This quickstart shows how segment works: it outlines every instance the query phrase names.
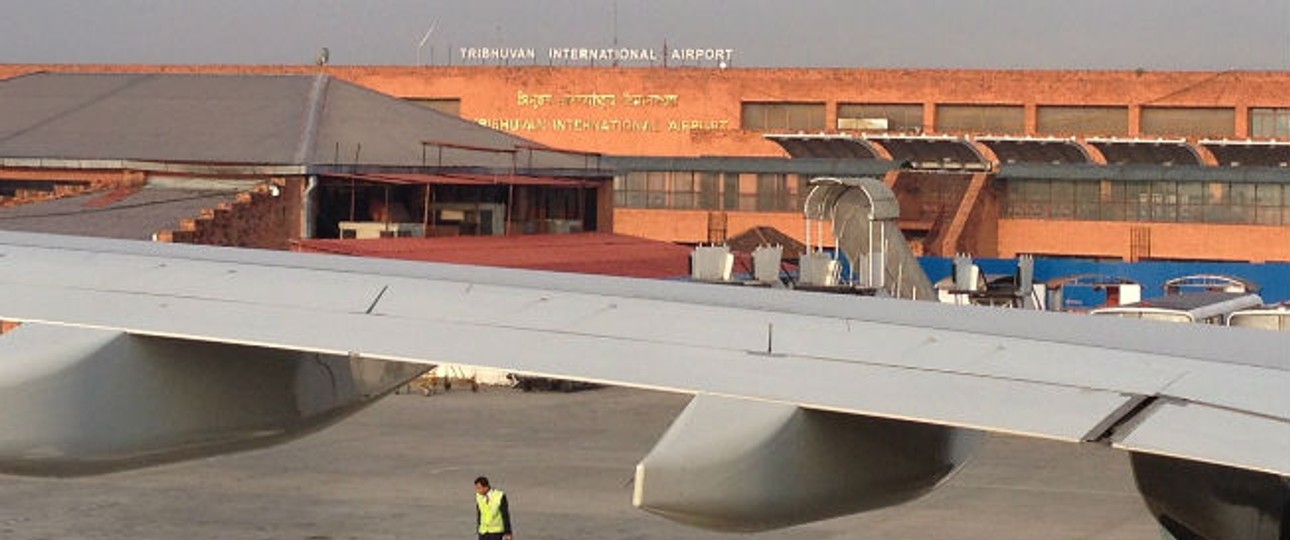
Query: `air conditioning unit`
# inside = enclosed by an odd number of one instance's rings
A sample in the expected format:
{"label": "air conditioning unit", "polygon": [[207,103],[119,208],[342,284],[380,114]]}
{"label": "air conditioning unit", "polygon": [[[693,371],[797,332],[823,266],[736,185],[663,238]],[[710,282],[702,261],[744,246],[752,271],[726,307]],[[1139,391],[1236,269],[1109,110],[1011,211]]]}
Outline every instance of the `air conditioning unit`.
{"label": "air conditioning unit", "polygon": [[423,237],[425,229],[422,223],[408,223],[404,222],[396,223],[372,222],[340,222],[339,226],[341,238],[360,239],[388,238],[397,237]]}
{"label": "air conditioning unit", "polygon": [[734,257],[728,246],[700,246],[695,248],[691,255],[691,261],[692,279],[699,281],[730,281],[732,276]]}

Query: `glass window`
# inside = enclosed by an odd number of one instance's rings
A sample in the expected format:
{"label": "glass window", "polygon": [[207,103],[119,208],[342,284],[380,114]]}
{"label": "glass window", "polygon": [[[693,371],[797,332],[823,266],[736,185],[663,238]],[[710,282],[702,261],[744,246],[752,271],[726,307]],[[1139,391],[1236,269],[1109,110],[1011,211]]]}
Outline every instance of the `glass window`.
{"label": "glass window", "polygon": [[938,105],[936,109],[936,130],[943,133],[956,132],[1010,134],[1024,133],[1024,107],[1004,105]]}
{"label": "glass window", "polygon": [[732,173],[725,173],[722,180],[723,186],[723,203],[722,208],[726,210],[739,210],[740,183],[740,178],[738,174]]}
{"label": "glass window", "polygon": [[668,174],[665,172],[649,172],[647,175],[647,190],[651,192],[667,192],[667,178]]}
{"label": "glass window", "polygon": [[624,189],[630,191],[644,191],[646,188],[646,174],[643,172],[629,172],[626,177]]}
{"label": "glass window", "polygon": [[1098,183],[1090,182],[1079,182],[1075,184],[1075,219],[1084,220],[1095,220],[1099,218],[1100,212],[1100,187]]}
{"label": "glass window", "polygon": [[1283,200],[1283,186],[1274,184],[1256,184],[1256,201],[1258,206],[1264,207],[1281,205]]}
{"label": "glass window", "polygon": [[1177,191],[1179,203],[1178,212],[1178,221],[1189,222],[1201,222],[1204,218],[1203,208],[1204,208],[1207,190],[1205,184],[1197,182],[1185,182],[1177,184]]}
{"label": "glass window", "polygon": [[673,186],[672,191],[676,193],[692,192],[695,191],[694,173],[686,171],[673,172]]}
{"label": "glass window", "polygon": [[637,192],[623,192],[623,206],[630,208],[645,208],[645,192],[641,191]]}
{"label": "glass window", "polygon": [[1143,107],[1141,111],[1141,131],[1143,135],[1202,137],[1232,137],[1235,133],[1235,109],[1231,108],[1152,107]]}
{"label": "glass window", "polygon": [[1230,203],[1234,205],[1251,206],[1256,203],[1256,185],[1247,183],[1234,183],[1230,185]]}
{"label": "glass window", "polygon": [[1290,108],[1251,108],[1249,113],[1250,137],[1263,138],[1290,139]]}
{"label": "glass window", "polygon": [[917,133],[923,131],[923,106],[919,104],[840,104],[838,108],[838,129],[845,130],[910,132]]}
{"label": "glass window", "polygon": [[778,102],[768,103],[746,102],[742,104],[741,129],[755,131],[823,131],[826,127],[825,103],[812,103]]}
{"label": "glass window", "polygon": [[1103,181],[1100,185],[1104,202],[1123,202],[1125,199],[1125,186],[1123,182]]}
{"label": "glass window", "polygon": [[1125,221],[1127,213],[1125,204],[1121,202],[1112,202],[1110,203],[1104,203],[1101,208],[1101,219],[1105,221]]}
{"label": "glass window", "polygon": [[718,210],[721,208],[720,201],[720,181],[717,173],[700,173],[698,180],[698,196],[697,207],[709,210]]}
{"label": "glass window", "polygon": [[776,174],[757,174],[757,211],[782,211],[788,208],[786,181],[784,175]]}
{"label": "glass window", "polygon": [[1258,207],[1256,210],[1256,223],[1260,225],[1281,225],[1282,208],[1278,207]]}
{"label": "glass window", "polygon": [[1205,196],[1205,204],[1210,206],[1217,205],[1224,205],[1228,204],[1227,187],[1226,183],[1216,182],[1212,182],[1207,185]]}
{"label": "glass window", "polygon": [[1041,106],[1037,107],[1037,133],[1044,135],[1075,135],[1126,136],[1129,132],[1128,108],[1123,106],[1115,107],[1085,106]]}

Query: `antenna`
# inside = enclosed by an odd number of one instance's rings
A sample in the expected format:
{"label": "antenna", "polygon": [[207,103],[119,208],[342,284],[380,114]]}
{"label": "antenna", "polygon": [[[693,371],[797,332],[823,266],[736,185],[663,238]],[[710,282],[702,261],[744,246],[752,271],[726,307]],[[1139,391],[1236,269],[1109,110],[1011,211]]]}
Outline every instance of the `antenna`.
{"label": "antenna", "polygon": [[425,45],[435,29],[437,25],[437,20],[432,20],[427,30],[418,44],[416,51],[416,65],[422,65],[421,54],[422,49]]}

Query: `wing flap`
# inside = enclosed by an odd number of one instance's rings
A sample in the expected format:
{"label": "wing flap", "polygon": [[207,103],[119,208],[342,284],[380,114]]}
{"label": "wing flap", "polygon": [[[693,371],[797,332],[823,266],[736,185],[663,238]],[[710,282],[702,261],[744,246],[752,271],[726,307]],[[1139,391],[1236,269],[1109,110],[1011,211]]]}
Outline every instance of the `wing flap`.
{"label": "wing flap", "polygon": [[1187,458],[1204,455],[1209,462],[1283,475],[1290,475],[1290,423],[1283,419],[1265,417],[1193,403],[1166,401],[1159,401],[1115,437],[1114,446],[1125,450]]}

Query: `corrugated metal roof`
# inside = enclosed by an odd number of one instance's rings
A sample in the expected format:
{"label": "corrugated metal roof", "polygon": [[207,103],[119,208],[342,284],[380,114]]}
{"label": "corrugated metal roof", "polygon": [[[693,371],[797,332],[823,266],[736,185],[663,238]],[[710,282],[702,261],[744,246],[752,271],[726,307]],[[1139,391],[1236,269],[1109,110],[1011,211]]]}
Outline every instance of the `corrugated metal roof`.
{"label": "corrugated metal roof", "polygon": [[361,240],[313,239],[292,242],[294,251],[340,254],[368,257],[554,271],[563,272],[649,278],[675,278],[689,275],[689,248],[670,243],[607,233],[578,233],[578,234],[466,237],[365,239]]}
{"label": "corrugated metal roof", "polygon": [[178,189],[146,188],[135,192],[122,192],[96,193],[27,204],[9,208],[0,208],[0,229],[5,230],[141,240],[149,240],[157,231],[178,228],[181,219],[197,218],[201,211],[235,199],[237,193],[226,190],[216,191],[199,191]]}
{"label": "corrugated metal roof", "polygon": [[[419,166],[427,164],[422,141],[436,140],[502,151],[455,149],[433,154],[436,166],[513,167],[513,151],[518,147],[542,147],[532,142],[327,76],[168,74],[86,74],[40,73],[0,81],[0,158],[128,159],[173,162],[293,165],[338,164],[369,164],[393,166]],[[583,156],[537,151],[530,158],[532,168],[584,168]]]}

